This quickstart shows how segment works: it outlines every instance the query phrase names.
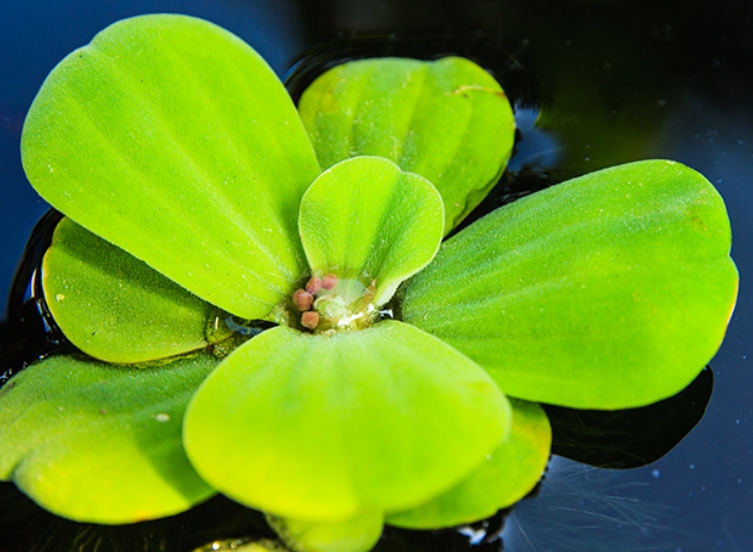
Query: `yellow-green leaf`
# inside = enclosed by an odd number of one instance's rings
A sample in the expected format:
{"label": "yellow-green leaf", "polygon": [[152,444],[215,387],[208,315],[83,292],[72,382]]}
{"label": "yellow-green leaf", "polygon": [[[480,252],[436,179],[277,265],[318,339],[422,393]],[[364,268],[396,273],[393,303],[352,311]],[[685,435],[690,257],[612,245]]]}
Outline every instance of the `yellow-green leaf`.
{"label": "yellow-green leaf", "polygon": [[515,127],[512,110],[503,90],[493,77],[468,59],[448,57],[432,62],[395,58],[370,59],[345,63],[324,73],[302,95],[299,106],[301,117],[314,145],[321,167],[327,168],[345,159],[361,155],[379,156],[392,160],[404,170],[421,175],[434,184],[445,202],[446,234],[478,204],[503,172],[512,151]]}
{"label": "yellow-green leaf", "polygon": [[487,456],[483,464],[467,478],[445,493],[414,509],[389,515],[386,520],[387,524],[410,529],[440,529],[475,522],[491,516],[499,510],[511,506],[526,496],[540,480],[546,467],[550,454],[552,435],[546,413],[539,405],[518,400],[511,400],[513,419],[510,435],[494,452]]}
{"label": "yellow-green leaf", "polygon": [[183,354],[207,346],[206,331],[213,307],[166,278],[129,254],[97,237],[65,217],[55,229],[51,245],[44,256],[42,282],[47,304],[55,320],[67,338],[82,351],[96,358],[117,363],[134,363]]}
{"label": "yellow-green leaf", "polygon": [[417,506],[456,484],[478,466],[508,433],[510,421],[509,403],[482,369],[450,347],[418,329],[396,321],[384,321],[366,330],[337,333],[331,336],[305,334],[282,326],[265,332],[234,351],[200,388],[189,406],[184,423],[184,441],[189,458],[198,471],[214,488],[242,503],[277,516],[305,521],[340,522],[368,511],[377,512],[404,510]]}
{"label": "yellow-green leaf", "polygon": [[443,235],[444,214],[442,200],[436,189],[425,179],[415,174],[402,172],[394,163],[380,157],[359,157],[341,162],[322,173],[307,191],[302,199],[299,222],[300,233],[309,264],[314,273],[334,273],[344,278],[361,280],[367,287],[374,281],[374,304],[381,305],[389,300],[400,283],[428,264],[437,252]]}
{"label": "yellow-green leaf", "polygon": [[162,14],[123,19],[100,32],[90,44],[71,53],[49,75],[27,114],[22,137],[22,159],[29,180],[44,199],[82,226],[135,256],[204,300],[247,320],[264,317],[288,293],[293,282],[305,271],[304,257],[297,235],[297,213],[301,195],[319,173],[315,155],[297,113],[281,82],[260,56],[236,36],[208,22],[186,16]]}
{"label": "yellow-green leaf", "polygon": [[78,357],[54,356],[33,365],[14,377],[0,392],[0,479],[11,480],[41,506],[58,515],[80,521],[109,524],[129,523],[167,516],[183,511],[215,493],[196,473],[186,457],[181,440],[182,419],[188,401],[203,379],[219,362],[210,355],[200,356],[176,360],[168,365],[144,368],[113,366]]}
{"label": "yellow-green leaf", "polygon": [[615,167],[576,178],[509,204],[483,218],[444,243],[433,263],[414,277],[407,288],[403,308],[404,319],[445,341],[484,366],[506,394],[524,399],[579,408],[616,409],[646,405],[676,394],[692,381],[715,354],[722,341],[737,296],[738,274],[730,255],[730,224],[721,196],[702,175],[678,163],[667,161],[643,161]]}

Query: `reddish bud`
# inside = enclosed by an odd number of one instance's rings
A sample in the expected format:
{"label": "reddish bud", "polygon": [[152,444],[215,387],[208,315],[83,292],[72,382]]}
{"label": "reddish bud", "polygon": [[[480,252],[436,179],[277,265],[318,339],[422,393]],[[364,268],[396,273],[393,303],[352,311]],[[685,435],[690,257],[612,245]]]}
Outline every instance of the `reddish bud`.
{"label": "reddish bud", "polygon": [[321,290],[322,286],[322,279],[314,276],[307,281],[305,288],[310,294],[315,295]]}
{"label": "reddish bud", "polygon": [[319,321],[319,313],[315,311],[307,311],[303,313],[301,319],[301,325],[306,328],[314,330],[317,326]]}
{"label": "reddish bud", "polygon": [[294,306],[300,311],[309,311],[313,303],[314,298],[312,294],[307,291],[303,289],[299,289],[294,292],[292,297],[292,301]]}
{"label": "reddish bud", "polygon": [[338,277],[333,274],[327,274],[322,280],[322,287],[327,290],[332,290],[337,285],[338,281]]}

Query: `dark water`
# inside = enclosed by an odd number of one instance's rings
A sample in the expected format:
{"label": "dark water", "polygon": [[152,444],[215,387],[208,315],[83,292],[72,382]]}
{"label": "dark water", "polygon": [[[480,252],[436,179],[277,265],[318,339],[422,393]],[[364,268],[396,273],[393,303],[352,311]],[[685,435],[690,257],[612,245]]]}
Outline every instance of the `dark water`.
{"label": "dark water", "polygon": [[[370,54],[430,57],[453,52],[473,57],[495,73],[515,103],[522,137],[506,178],[486,208],[562,179],[621,162],[656,157],[676,159],[702,172],[717,186],[727,203],[733,227],[733,254],[741,275],[740,299],[724,345],[708,370],[684,396],[642,416],[613,420],[632,444],[570,439],[576,433],[567,412],[554,413],[558,453],[589,462],[629,467],[625,457],[640,456],[633,469],[600,469],[556,455],[536,496],[519,504],[504,521],[499,517],[484,525],[487,538],[498,530],[503,540],[483,543],[481,526],[459,533],[420,534],[389,532],[379,550],[465,550],[478,541],[477,549],[522,552],[665,550],[670,552],[753,551],[753,429],[753,323],[747,277],[752,268],[753,216],[753,3],[719,0],[705,9],[679,10],[655,2],[577,1],[464,1],[396,0],[388,2],[299,0],[101,1],[61,0],[57,2],[31,1],[0,7],[0,307],[4,312],[13,271],[33,226],[47,208],[24,179],[18,151],[22,119],[47,72],[71,50],[88,42],[97,31],[121,17],[150,12],[181,12],[204,17],[234,31],[259,51],[281,75],[290,74],[291,64],[304,52],[310,53],[294,72],[293,92],[334,59]],[[104,531],[61,521],[41,512],[7,486],[0,486],[0,552],[15,552],[45,545],[48,550],[104,550],[185,550],[216,538],[264,532],[262,520],[220,498],[181,519]],[[598,459],[596,443],[610,453]]]}

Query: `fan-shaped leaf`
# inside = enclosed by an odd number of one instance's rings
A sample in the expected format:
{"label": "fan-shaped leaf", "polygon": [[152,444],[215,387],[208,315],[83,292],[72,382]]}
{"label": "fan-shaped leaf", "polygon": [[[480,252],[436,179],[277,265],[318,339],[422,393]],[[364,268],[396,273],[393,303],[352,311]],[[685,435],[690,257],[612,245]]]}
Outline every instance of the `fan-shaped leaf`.
{"label": "fan-shaped leaf", "polygon": [[436,189],[425,179],[417,175],[403,172],[393,162],[377,157],[359,157],[339,163],[322,174],[306,192],[301,203],[299,225],[302,241],[311,269],[316,273],[334,272],[344,278],[361,280],[367,285],[375,280],[374,303],[379,306],[389,300],[400,283],[428,264],[437,252],[443,235],[444,214],[442,200]]}
{"label": "fan-shaped leaf", "polygon": [[188,455],[199,473],[218,490],[242,503],[282,517],[308,521],[339,522],[368,511],[404,510],[416,506],[452,486],[473,470],[497,446],[510,427],[509,403],[480,367],[430,335],[398,321],[384,321],[366,330],[338,333],[332,336],[310,335],[281,326],[264,332],[232,353],[198,391],[188,408],[184,426],[184,441]]}
{"label": "fan-shaped leaf", "polygon": [[689,384],[718,350],[736,299],[738,275],[730,256],[730,225],[722,199],[710,183],[698,173],[677,163],[666,161],[643,161],[596,172],[536,193],[495,211],[444,243],[433,263],[409,282],[403,306],[404,319],[444,340],[485,367],[507,394],[529,400],[582,408],[616,409],[646,405],[675,394]]}
{"label": "fan-shaped leaf", "polygon": [[0,392],[0,478],[13,481],[41,506],[59,515],[76,520],[110,524],[140,521],[179,513],[215,493],[194,471],[184,453],[181,438],[181,425],[186,404],[202,380],[219,363],[213,356],[201,355],[153,368],[117,367],[74,357],[54,356],[35,364],[14,377]]}
{"label": "fan-shaped leaf", "polygon": [[504,170],[512,150],[515,126],[511,107],[501,87],[488,73],[467,59],[448,57],[432,62],[394,58],[360,60],[337,66],[319,77],[302,95],[299,110],[324,169],[345,159],[360,155],[380,156],[392,160],[404,170],[424,176],[437,187],[445,203],[445,233],[449,231],[480,202]]}
{"label": "fan-shaped leaf", "polygon": [[297,211],[302,194],[319,172],[315,156],[292,102],[274,73],[250,47],[230,33],[208,22],[181,15],[149,15],[119,21],[98,34],[90,44],[70,54],[50,73],[26,117],[22,139],[23,165],[32,184],[47,201],[85,228],[125,250],[205,300],[245,319],[266,316],[306,269],[297,236]]}
{"label": "fan-shaped leaf", "polygon": [[93,357],[117,363],[134,363],[177,355],[205,347],[207,326],[214,308],[122,250],[97,237],[65,217],[54,231],[52,243],[44,256],[42,282],[48,306],[55,320],[69,340],[80,349]]}

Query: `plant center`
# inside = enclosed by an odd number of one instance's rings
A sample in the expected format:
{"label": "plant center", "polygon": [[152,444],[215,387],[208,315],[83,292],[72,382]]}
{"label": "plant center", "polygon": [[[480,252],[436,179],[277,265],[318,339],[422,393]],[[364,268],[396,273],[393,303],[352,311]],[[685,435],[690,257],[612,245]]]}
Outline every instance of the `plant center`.
{"label": "plant center", "polygon": [[372,280],[367,286],[361,280],[352,278],[341,278],[331,272],[325,275],[315,274],[310,277],[303,287],[298,288],[292,295],[290,301],[292,305],[290,321],[290,325],[302,331],[322,334],[363,329],[373,324],[379,317],[380,313],[373,303],[376,281]]}

